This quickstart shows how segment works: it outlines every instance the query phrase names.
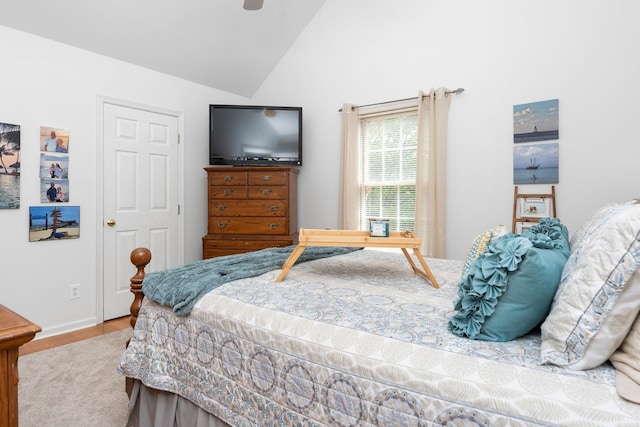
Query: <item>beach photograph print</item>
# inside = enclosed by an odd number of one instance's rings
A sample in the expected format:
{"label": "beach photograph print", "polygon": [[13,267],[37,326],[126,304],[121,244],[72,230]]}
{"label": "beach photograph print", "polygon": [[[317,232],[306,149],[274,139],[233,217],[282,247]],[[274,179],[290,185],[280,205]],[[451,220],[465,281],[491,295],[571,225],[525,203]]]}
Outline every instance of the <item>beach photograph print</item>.
{"label": "beach photograph print", "polygon": [[18,209],[20,206],[20,125],[4,123],[0,123],[0,209]]}
{"label": "beach photograph print", "polygon": [[40,170],[39,175],[41,179],[68,179],[69,169],[68,155],[60,154],[40,153]]}
{"label": "beach photograph print", "polygon": [[515,105],[513,111],[514,143],[533,142],[559,139],[559,122],[558,99]]}
{"label": "beach photograph print", "polygon": [[513,156],[514,172],[514,184],[554,184],[559,182],[558,154],[559,148],[559,143],[547,143],[543,144],[520,145],[514,146]]}
{"label": "beach photograph print", "polygon": [[29,241],[31,242],[51,240],[76,239],[80,237],[80,206],[33,206],[29,208]]}
{"label": "beach photograph print", "polygon": [[69,131],[65,129],[61,129],[48,127],[40,127],[40,151],[47,152],[68,153],[69,145]]}
{"label": "beach photograph print", "polygon": [[41,191],[41,203],[54,203],[69,202],[69,181],[65,179],[59,180],[41,179],[40,187]]}

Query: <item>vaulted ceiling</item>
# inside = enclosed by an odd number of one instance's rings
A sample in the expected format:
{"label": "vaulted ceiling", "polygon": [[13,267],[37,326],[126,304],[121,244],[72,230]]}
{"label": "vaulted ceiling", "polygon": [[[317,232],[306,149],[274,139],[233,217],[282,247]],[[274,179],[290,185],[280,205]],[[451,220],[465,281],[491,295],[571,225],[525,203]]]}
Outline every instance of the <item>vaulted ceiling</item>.
{"label": "vaulted ceiling", "polygon": [[265,0],[262,9],[251,11],[243,9],[243,0],[115,0],[99,1],[77,0],[1,0],[0,25],[19,30],[214,88],[244,96],[251,97],[267,77],[326,0]]}

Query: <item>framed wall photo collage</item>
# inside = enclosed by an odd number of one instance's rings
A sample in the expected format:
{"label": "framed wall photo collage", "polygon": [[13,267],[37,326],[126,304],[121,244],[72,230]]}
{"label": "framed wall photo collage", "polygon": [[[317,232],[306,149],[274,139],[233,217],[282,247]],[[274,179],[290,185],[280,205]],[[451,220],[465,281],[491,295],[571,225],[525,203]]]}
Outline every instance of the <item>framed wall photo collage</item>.
{"label": "framed wall photo collage", "polygon": [[[39,143],[38,167],[39,175],[30,177],[39,181],[39,199],[43,206],[29,206],[28,222],[29,226],[29,241],[76,239],[80,237],[80,206],[68,206],[70,198],[69,171],[69,131],[65,129],[40,126],[38,139],[34,138],[34,143]],[[0,209],[20,209],[21,156],[21,125],[0,122]]]}
{"label": "framed wall photo collage", "polygon": [[80,206],[66,206],[70,199],[70,191],[69,178],[70,164],[69,160],[70,144],[69,130],[65,129],[48,127],[40,127],[40,155],[39,162],[40,202],[46,205],[30,207],[29,218],[29,241],[55,240],[80,238]]}

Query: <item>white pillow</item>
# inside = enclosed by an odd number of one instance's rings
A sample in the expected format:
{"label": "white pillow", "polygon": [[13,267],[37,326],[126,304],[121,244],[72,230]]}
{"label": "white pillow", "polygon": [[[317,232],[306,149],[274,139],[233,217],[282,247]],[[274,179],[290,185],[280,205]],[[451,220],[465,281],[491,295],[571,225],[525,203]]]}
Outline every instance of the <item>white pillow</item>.
{"label": "white pillow", "polygon": [[597,224],[601,221],[603,217],[610,215],[612,211],[619,210],[621,206],[625,206],[626,204],[619,204],[609,204],[605,205],[593,212],[590,216],[585,219],[575,233],[570,236],[570,247],[572,252],[578,250],[585,238],[585,237],[594,232],[597,228]]}
{"label": "white pillow", "polygon": [[632,202],[623,204],[606,206],[589,218],[587,227],[582,227],[571,251],[549,314],[541,326],[542,337],[541,352],[542,362],[579,370],[590,369],[606,361],[624,340],[640,310],[640,273],[636,273],[640,264],[640,204]]}
{"label": "white pillow", "polygon": [[616,370],[616,386],[619,395],[630,401],[640,404],[640,359],[638,356],[640,353],[640,315],[635,321],[629,333],[622,344],[610,358],[611,362]]}

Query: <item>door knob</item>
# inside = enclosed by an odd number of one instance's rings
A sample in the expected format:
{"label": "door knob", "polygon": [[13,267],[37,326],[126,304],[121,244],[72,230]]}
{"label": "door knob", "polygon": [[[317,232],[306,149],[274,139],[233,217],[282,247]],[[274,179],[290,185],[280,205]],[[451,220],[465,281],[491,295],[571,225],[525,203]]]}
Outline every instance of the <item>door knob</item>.
{"label": "door knob", "polygon": [[106,224],[111,227],[113,227],[116,223],[117,222],[113,219],[108,219],[110,220],[107,220]]}

